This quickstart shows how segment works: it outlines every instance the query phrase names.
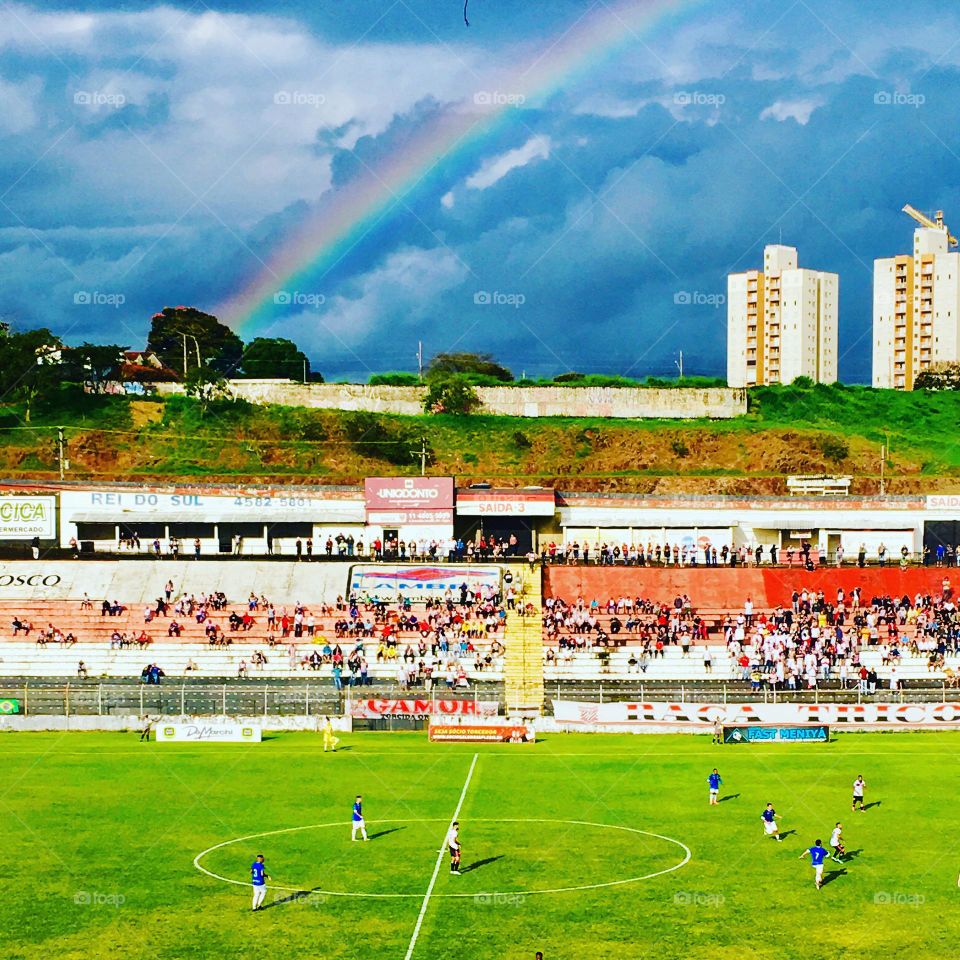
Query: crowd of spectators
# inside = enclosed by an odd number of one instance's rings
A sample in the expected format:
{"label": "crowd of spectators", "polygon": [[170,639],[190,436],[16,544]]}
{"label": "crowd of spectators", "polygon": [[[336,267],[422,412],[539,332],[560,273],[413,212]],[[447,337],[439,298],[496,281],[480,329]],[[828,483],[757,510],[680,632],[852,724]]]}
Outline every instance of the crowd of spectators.
{"label": "crowd of spectators", "polygon": [[651,662],[664,657],[668,647],[679,647],[681,658],[702,660],[705,675],[718,676],[714,669],[715,648],[722,643],[726,650],[727,676],[749,683],[753,689],[796,690],[833,682],[844,688],[858,687],[865,693],[875,692],[879,683],[876,670],[860,661],[863,650],[878,652],[887,687],[896,691],[901,685],[898,669],[904,654],[925,659],[928,672],[943,672],[949,684],[956,685],[957,678],[945,659],[960,656],[960,616],[951,582],[944,576],[939,593],[864,598],[859,587],[848,592],[839,587],[830,598],[821,591],[801,589],[771,611],[756,611],[751,597],[745,600],[741,611],[725,613],[717,622],[700,615],[689,596],[680,593],[670,603],[622,596],[601,601],[547,597],[544,603],[545,661],[549,667],[572,661],[577,652],[590,651],[607,658],[610,647],[629,643],[627,673],[645,674]]}

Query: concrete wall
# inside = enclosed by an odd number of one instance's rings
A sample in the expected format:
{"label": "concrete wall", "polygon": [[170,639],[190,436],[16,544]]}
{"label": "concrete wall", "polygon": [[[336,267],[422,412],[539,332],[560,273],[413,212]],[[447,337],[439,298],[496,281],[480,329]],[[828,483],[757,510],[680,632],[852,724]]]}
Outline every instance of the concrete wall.
{"label": "concrete wall", "polygon": [[[726,419],[746,413],[746,392],[742,389],[717,388],[699,389],[666,389],[599,387],[504,387],[477,387],[483,413],[521,417],[543,417],[547,416],[686,419],[699,418]],[[230,385],[235,396],[257,404],[276,404],[316,408],[412,415],[421,413],[426,387],[373,386],[349,384],[304,384],[275,380],[233,380]],[[163,395],[183,392],[180,384],[159,384],[157,392]]]}
{"label": "concrete wall", "polygon": [[104,599],[116,599],[127,605],[153,603],[162,593],[168,579],[173,582],[175,596],[184,591],[196,593],[223,591],[231,602],[243,602],[251,592],[267,595],[277,605],[330,599],[347,593],[350,565],[346,563],[279,563],[248,561],[217,562],[184,560],[120,562],[94,561],[8,561],[0,563],[0,600],[80,600],[86,592],[95,604]]}

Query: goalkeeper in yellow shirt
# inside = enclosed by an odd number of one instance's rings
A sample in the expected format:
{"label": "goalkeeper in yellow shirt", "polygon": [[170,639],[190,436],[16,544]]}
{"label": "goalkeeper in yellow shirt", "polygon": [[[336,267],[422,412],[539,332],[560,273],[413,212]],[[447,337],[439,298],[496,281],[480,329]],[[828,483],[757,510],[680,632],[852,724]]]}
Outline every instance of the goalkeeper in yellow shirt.
{"label": "goalkeeper in yellow shirt", "polygon": [[323,748],[324,752],[330,751],[335,752],[339,739],[335,735],[334,729],[330,718],[326,716],[323,731]]}

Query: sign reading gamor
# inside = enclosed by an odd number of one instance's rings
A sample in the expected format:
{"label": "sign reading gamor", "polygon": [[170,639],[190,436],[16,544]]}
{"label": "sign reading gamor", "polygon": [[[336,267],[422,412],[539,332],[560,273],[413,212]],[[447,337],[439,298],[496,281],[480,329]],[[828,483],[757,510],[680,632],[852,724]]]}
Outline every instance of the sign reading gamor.
{"label": "sign reading gamor", "polygon": [[407,699],[362,699],[351,701],[349,705],[349,715],[356,719],[402,718],[419,719],[442,716],[469,717],[496,717],[498,712],[498,703],[494,701]]}

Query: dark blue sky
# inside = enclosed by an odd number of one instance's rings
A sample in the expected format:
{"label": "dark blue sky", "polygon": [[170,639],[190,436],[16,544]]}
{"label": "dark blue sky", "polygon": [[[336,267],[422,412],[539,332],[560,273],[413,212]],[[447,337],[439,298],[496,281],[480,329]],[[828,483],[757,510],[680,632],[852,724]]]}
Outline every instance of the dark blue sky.
{"label": "dark blue sky", "polygon": [[[764,243],[783,241],[799,247],[801,264],[840,273],[841,378],[869,379],[872,259],[910,250],[912,223],[899,212],[904,203],[944,212],[960,228],[960,143],[956,135],[956,105],[960,100],[960,16],[951,4],[873,2],[748,2],[677,4],[679,14],[575,78],[547,100],[522,106],[490,136],[438,166],[416,191],[397,200],[337,268],[307,279],[312,302],[283,304],[257,328],[243,333],[293,337],[326,375],[365,378],[371,371],[412,368],[419,338],[427,355],[446,349],[486,350],[519,371],[540,375],[570,370],[667,374],[682,348],[686,372],[724,373],[725,275],[760,264]],[[208,3],[0,4],[0,314],[20,326],[49,325],[71,342],[93,338],[142,345],[152,313],[165,305],[190,304],[212,310],[258,273],[281,239],[361,170],[373,172],[439,111],[459,109],[508,67],[542,52],[590,6],[616,11],[622,4],[543,0],[532,4],[471,0],[469,30],[453,0]]]}

